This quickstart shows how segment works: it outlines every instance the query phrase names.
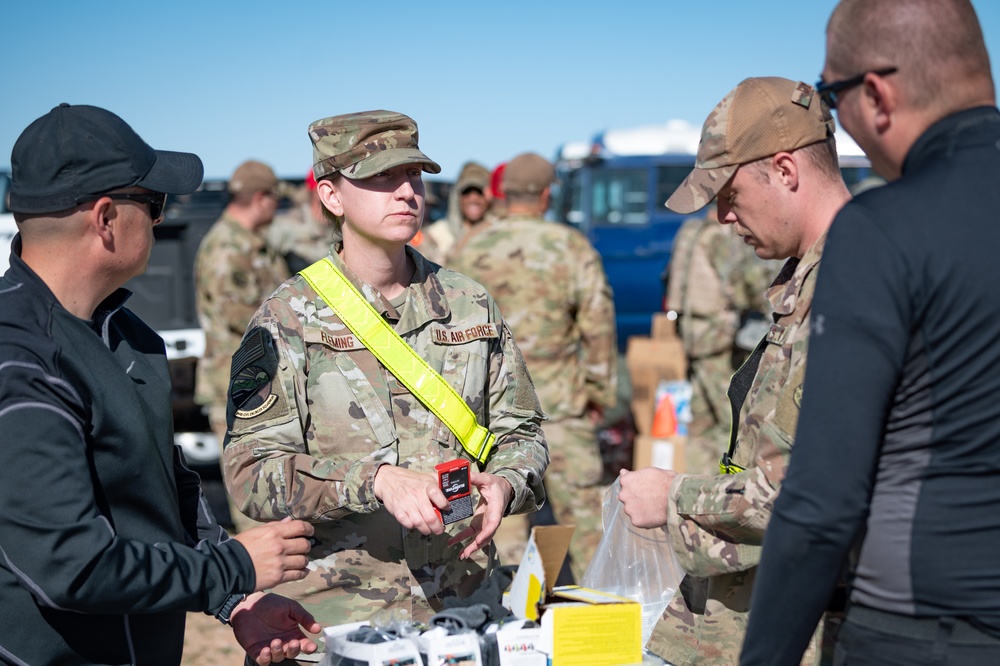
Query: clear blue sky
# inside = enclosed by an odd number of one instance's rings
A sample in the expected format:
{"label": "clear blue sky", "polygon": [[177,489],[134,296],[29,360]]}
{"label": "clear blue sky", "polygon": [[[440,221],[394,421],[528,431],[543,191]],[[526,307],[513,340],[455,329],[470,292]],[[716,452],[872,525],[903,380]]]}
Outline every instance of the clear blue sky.
{"label": "clear blue sky", "polygon": [[[474,158],[492,167],[522,151],[533,150],[551,158],[562,143],[586,140],[604,129],[663,124],[677,117],[699,125],[722,96],[746,76],[779,75],[814,83],[823,63],[825,24],[836,0],[671,0],[454,2],[332,1],[323,3],[244,1],[20,1],[5,3],[0,13],[0,60],[6,64],[0,87],[0,168],[9,168],[10,151],[20,131],[59,102],[103,106],[122,116],[155,148],[196,152],[205,162],[207,178],[227,177],[240,162],[251,157],[270,163],[282,177],[302,177],[312,163],[307,124],[321,117],[378,108],[404,112],[418,121],[422,149],[443,166],[442,178],[454,179],[463,161]],[[1000,1],[974,0],[996,71],[1000,69]]]}

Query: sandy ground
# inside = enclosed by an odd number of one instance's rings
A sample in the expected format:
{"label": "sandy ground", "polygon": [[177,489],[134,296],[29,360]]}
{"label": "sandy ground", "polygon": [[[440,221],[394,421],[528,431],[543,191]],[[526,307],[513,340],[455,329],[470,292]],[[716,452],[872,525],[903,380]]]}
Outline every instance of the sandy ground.
{"label": "sandy ground", "polygon": [[234,637],[231,628],[222,624],[214,617],[201,613],[188,613],[182,662],[184,666],[241,666],[244,662],[244,653]]}

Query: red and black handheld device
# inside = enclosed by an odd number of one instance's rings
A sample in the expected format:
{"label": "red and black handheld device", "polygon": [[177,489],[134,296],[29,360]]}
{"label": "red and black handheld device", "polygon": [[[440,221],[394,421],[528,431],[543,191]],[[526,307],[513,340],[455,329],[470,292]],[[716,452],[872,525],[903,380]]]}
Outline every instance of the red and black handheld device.
{"label": "red and black handheld device", "polygon": [[470,517],[473,512],[472,506],[469,461],[462,459],[458,459],[436,465],[436,469],[439,486],[451,505],[448,509],[438,511],[443,523],[447,525]]}

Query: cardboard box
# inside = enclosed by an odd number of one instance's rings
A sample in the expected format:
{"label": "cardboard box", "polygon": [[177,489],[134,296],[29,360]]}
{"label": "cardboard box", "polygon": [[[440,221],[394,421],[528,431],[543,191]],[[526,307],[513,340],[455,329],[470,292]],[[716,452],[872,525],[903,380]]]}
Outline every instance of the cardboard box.
{"label": "cardboard box", "polygon": [[[642,640],[641,605],[630,599],[575,586],[553,588],[552,583],[556,578],[564,560],[574,526],[540,526],[533,528],[523,556],[508,593],[504,597],[504,605],[521,618],[540,619],[540,633],[526,634],[536,649],[547,655],[551,666],[606,666],[610,664],[637,664],[642,662]],[[516,632],[507,636],[516,644],[521,638]],[[535,629],[522,631],[539,632]]]}
{"label": "cardboard box", "polygon": [[503,596],[503,605],[514,613],[517,617],[532,620],[538,620],[540,612],[539,606],[551,592],[565,558],[574,529],[573,525],[553,525],[532,527],[528,542],[508,592]]}
{"label": "cardboard box", "polygon": [[642,662],[642,629],[641,606],[631,599],[575,586],[556,587],[542,614],[542,633],[538,648],[550,656],[553,666],[606,666],[610,664],[638,664]]}
{"label": "cardboard box", "polygon": [[651,336],[653,340],[676,339],[680,339],[676,327],[676,313],[659,312],[653,314],[651,328]]}
{"label": "cardboard box", "polygon": [[664,379],[671,380],[687,379],[687,363],[682,344],[679,338],[656,339],[644,336],[632,336],[628,339],[626,353],[626,364],[629,371],[632,387],[631,407],[637,431],[642,434],[650,434],[654,415],[656,391],[660,381]]}
{"label": "cardboard box", "polygon": [[633,469],[640,469],[646,467],[656,467],[675,471],[682,474],[685,470],[685,450],[686,438],[682,436],[676,436],[668,438],[656,438],[650,435],[637,435],[634,441],[633,450]]}

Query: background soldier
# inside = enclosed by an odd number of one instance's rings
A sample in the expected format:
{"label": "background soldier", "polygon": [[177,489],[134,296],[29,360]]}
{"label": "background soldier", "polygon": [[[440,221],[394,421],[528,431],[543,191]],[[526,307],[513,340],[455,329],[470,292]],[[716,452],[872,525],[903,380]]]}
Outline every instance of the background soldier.
{"label": "background soldier", "polygon": [[[247,160],[236,169],[228,184],[231,200],[220,218],[202,239],[195,261],[196,306],[200,323],[206,338],[205,352],[197,365],[195,401],[208,407],[210,426],[222,447],[227,431],[226,414],[227,394],[232,356],[239,346],[248,322],[261,302],[290,275],[285,263],[266,242],[263,235],[264,228],[273,220],[281,195],[278,178],[266,164]],[[230,505],[233,523],[238,531],[254,524]]]}
{"label": "background soldier", "polygon": [[731,226],[764,259],[790,258],[766,294],[775,312],[770,330],[732,381],[733,402],[742,406],[724,462],[728,475],[678,475],[671,471],[652,468],[622,473],[620,498],[632,522],[639,527],[666,526],[686,577],[655,628],[647,647],[672,663],[731,666],[739,654],[761,542],[772,502],[782,480],[798,416],[810,322],[810,304],[827,229],[837,211],[850,197],[840,173],[831,113],[810,85],[772,77],[745,79],[716,106],[704,124],[694,170],[666,203],[677,212],[694,212],[718,196],[719,222]]}
{"label": "background soldier", "polygon": [[462,166],[459,176],[449,193],[448,212],[446,217],[427,226],[424,231],[425,243],[419,247],[421,253],[437,263],[448,266],[451,259],[460,252],[466,240],[486,218],[491,202],[489,187],[490,175],[486,167],[476,162],[468,161]]}
{"label": "background soldier", "polygon": [[[605,409],[614,407],[616,399],[617,357],[615,320],[612,296],[598,253],[578,230],[543,219],[548,207],[550,188],[555,176],[553,166],[538,154],[524,153],[508,162],[502,180],[508,208],[505,219],[488,221],[469,239],[450,265],[485,285],[501,307],[523,354],[543,408],[549,418],[543,425],[551,460],[545,479],[546,493],[558,523],[577,525],[569,548],[573,573],[578,581],[588,565],[602,534],[603,465],[595,429]],[[517,536],[522,543],[526,536],[526,526]]]}

